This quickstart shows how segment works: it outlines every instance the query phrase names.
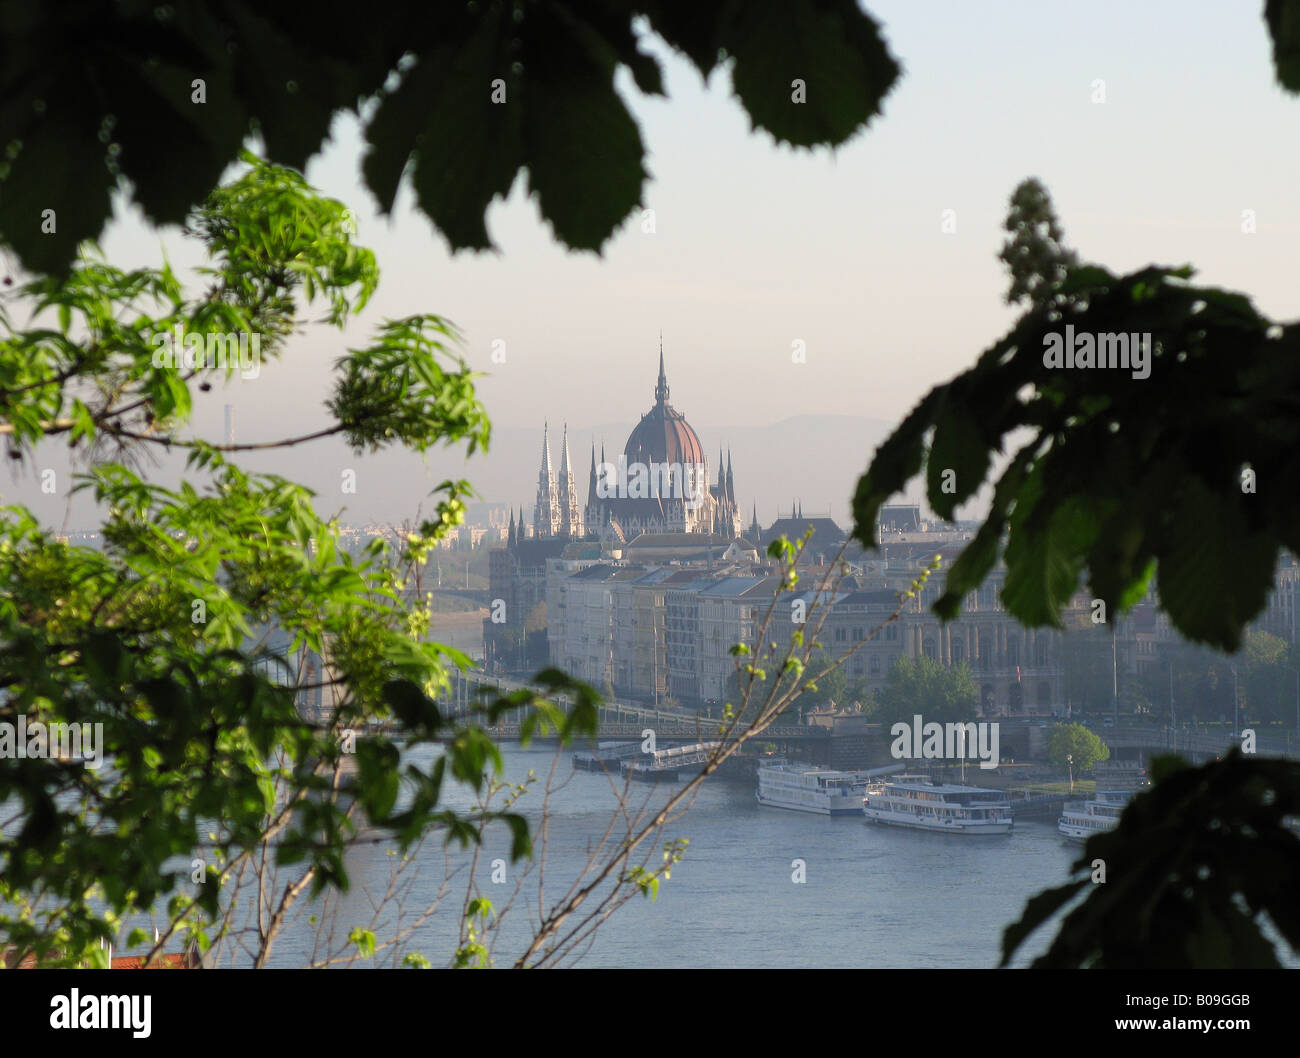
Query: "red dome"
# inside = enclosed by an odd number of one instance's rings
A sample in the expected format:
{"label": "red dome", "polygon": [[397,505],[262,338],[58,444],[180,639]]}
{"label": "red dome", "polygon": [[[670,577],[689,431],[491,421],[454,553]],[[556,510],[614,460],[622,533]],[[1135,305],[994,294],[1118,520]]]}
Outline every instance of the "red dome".
{"label": "red dome", "polygon": [[641,420],[631,433],[625,447],[625,455],[628,462],[654,463],[703,464],[705,460],[702,446],[696,434],[683,415],[675,410],[667,403],[668,391],[661,348],[659,375],[655,393],[657,403]]}
{"label": "red dome", "polygon": [[705,460],[702,447],[698,437],[683,415],[666,405],[659,404],[645,415],[629,437],[624,451],[628,462],[654,463],[703,464]]}

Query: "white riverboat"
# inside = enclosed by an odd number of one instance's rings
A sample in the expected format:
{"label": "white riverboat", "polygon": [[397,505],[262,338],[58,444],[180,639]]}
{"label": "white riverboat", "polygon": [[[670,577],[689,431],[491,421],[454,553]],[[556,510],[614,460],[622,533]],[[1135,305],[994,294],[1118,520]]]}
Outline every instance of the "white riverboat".
{"label": "white riverboat", "polygon": [[954,784],[935,784],[922,777],[902,776],[895,780],[869,783],[861,809],[868,821],[886,825],[951,834],[976,835],[1010,834],[1013,824],[1009,799],[1005,791]]}
{"label": "white riverboat", "polygon": [[1061,834],[1072,841],[1085,842],[1089,837],[1112,829],[1116,826],[1126,804],[1131,796],[1131,791],[1112,791],[1096,791],[1093,798],[1085,802],[1073,802],[1065,804],[1057,826]]}
{"label": "white riverboat", "polygon": [[831,816],[854,815],[860,812],[862,799],[873,773],[864,771],[850,772],[825,769],[780,761],[759,766],[756,799],[760,805]]}

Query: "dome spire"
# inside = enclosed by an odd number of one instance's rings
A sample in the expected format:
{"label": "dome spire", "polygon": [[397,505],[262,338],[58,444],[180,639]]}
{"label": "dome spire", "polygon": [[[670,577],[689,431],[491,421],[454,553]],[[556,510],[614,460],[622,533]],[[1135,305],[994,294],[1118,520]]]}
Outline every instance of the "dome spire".
{"label": "dome spire", "polygon": [[659,371],[657,383],[655,391],[656,402],[660,404],[666,404],[669,393],[669,389],[666,379],[662,343],[662,332],[660,332],[659,363]]}

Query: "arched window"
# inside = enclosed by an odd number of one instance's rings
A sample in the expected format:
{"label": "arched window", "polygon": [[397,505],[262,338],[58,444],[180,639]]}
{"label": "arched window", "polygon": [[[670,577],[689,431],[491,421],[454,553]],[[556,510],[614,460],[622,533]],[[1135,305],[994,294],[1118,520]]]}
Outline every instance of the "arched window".
{"label": "arched window", "polygon": [[934,638],[926,638],[923,642],[923,651],[924,655],[932,659],[936,658],[936,648]]}
{"label": "arched window", "polygon": [[964,643],[961,639],[953,638],[951,645],[951,661],[953,665],[959,665],[964,659]]}
{"label": "arched window", "polygon": [[879,676],[881,667],[879,655],[871,654],[869,661],[869,671],[871,675]]}

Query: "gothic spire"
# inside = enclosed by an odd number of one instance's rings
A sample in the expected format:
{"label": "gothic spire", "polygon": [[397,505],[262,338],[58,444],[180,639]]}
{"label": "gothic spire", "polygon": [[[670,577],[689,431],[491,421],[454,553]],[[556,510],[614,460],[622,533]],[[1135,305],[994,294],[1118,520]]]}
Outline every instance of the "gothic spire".
{"label": "gothic spire", "polygon": [[548,480],[552,478],[552,469],[549,451],[548,432],[548,424],[544,422],[544,433],[542,451],[542,457],[541,474],[544,479]]}
{"label": "gothic spire", "polygon": [[563,431],[561,463],[558,479],[556,499],[558,511],[558,535],[566,539],[580,538],[582,534],[582,514],[577,494],[577,489],[567,437],[567,421]]}
{"label": "gothic spire", "polygon": [[513,548],[516,544],[516,526],[513,508],[510,512],[510,519],[508,529],[507,546]]}
{"label": "gothic spire", "polygon": [[734,504],[735,503],[734,482],[734,478],[732,466],[731,451],[728,447],[727,458],[726,495],[727,500]]}
{"label": "gothic spire", "polygon": [[656,402],[660,404],[666,404],[669,396],[669,389],[666,378],[662,345],[662,333],[660,336],[659,374],[655,392]]}

